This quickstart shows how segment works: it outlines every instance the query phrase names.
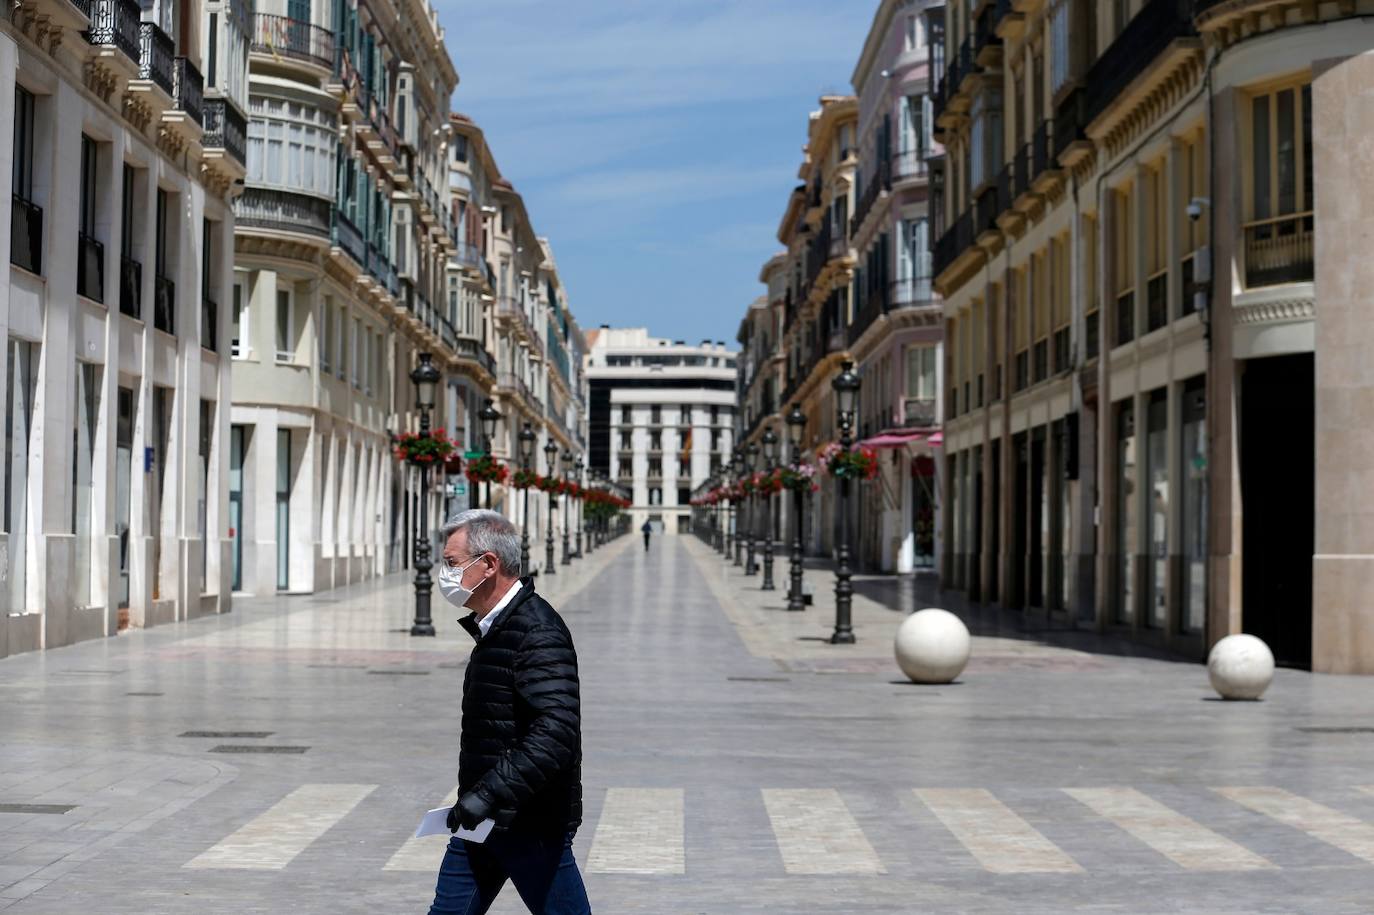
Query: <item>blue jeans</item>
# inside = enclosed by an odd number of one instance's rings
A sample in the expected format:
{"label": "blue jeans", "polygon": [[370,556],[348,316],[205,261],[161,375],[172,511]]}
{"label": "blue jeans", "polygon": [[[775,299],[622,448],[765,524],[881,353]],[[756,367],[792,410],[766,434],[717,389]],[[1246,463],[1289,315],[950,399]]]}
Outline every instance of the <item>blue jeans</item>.
{"label": "blue jeans", "polygon": [[451,838],[440,871],[430,915],[480,915],[485,914],[508,879],[512,882],[529,911],[535,915],[591,915],[590,904],[572,852],[572,834],[563,839],[493,833],[484,844],[474,844],[455,837]]}

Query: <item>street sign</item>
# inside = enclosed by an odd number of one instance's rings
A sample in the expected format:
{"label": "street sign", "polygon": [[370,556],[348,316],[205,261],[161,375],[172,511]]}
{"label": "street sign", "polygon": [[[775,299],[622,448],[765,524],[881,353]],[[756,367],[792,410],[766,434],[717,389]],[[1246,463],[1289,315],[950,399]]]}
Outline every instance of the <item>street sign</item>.
{"label": "street sign", "polygon": [[486,453],[479,451],[465,451],[462,457],[466,460],[471,460],[483,457]]}

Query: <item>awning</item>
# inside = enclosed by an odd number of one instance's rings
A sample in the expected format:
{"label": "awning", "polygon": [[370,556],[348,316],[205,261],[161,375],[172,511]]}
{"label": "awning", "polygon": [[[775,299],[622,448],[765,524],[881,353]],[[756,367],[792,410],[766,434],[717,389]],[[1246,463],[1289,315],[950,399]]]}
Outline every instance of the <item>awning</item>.
{"label": "awning", "polygon": [[901,447],[925,439],[928,433],[918,432],[892,431],[885,432],[860,442],[861,446],[873,449],[877,449]]}
{"label": "awning", "polygon": [[932,446],[941,446],[943,443],[943,437],[942,432],[936,432],[928,439],[928,444]]}

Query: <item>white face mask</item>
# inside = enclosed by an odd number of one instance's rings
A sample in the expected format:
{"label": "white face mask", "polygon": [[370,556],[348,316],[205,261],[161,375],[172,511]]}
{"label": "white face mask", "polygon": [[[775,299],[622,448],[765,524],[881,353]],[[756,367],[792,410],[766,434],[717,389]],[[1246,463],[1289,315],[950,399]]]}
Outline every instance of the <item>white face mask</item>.
{"label": "white face mask", "polygon": [[463,608],[474,592],[476,588],[465,588],[462,584],[462,578],[465,572],[480,560],[480,557],[461,569],[451,567],[442,559],[437,581],[441,592],[447,601],[456,607]]}

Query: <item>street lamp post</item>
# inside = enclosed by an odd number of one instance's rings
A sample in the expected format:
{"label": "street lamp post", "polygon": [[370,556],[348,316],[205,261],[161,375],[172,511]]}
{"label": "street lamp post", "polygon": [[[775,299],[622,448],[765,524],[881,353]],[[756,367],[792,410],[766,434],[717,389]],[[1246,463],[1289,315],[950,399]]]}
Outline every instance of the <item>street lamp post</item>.
{"label": "street lamp post", "polygon": [[[561,565],[567,566],[571,564],[569,525],[569,507],[570,499],[566,497],[562,499],[563,506],[562,543]],[[563,480],[567,479],[572,468],[573,456],[570,451],[564,451],[562,456],[561,469]]]}
{"label": "street lamp post", "polygon": [[[526,420],[519,435],[519,453],[521,470],[528,474],[532,466],[536,436],[530,423]],[[521,574],[525,575],[530,573],[529,509],[529,486],[525,485],[523,496],[523,525],[521,547]]]}
{"label": "street lamp post", "polygon": [[[483,407],[477,412],[484,438],[483,452],[489,458],[493,450],[497,424],[502,417],[501,413],[495,409],[492,399],[486,398]],[[485,506],[488,510],[492,508],[491,489],[491,482],[489,478],[485,484],[486,491]]]}
{"label": "street lamp post", "polygon": [[[420,463],[420,508],[419,531],[414,543],[415,589],[415,619],[410,632],[412,636],[435,636],[436,631],[432,621],[430,601],[433,581],[428,573],[433,567],[428,517],[429,469],[428,464]],[[436,388],[442,377],[441,371],[433,365],[431,353],[419,353],[417,366],[409,375],[416,388],[416,406],[420,413],[420,436],[427,436],[430,431],[430,411],[434,408]]]}
{"label": "street lamp post", "polygon": [[[755,555],[756,551],[756,494],[750,492],[746,497],[746,550],[745,575],[750,576],[757,574],[758,568]],[[746,472],[751,479],[758,462],[760,447],[757,442],[751,442],[745,449],[745,462]]]}
{"label": "street lamp post", "polygon": [[[846,474],[838,477],[839,494],[840,538],[837,554],[836,583],[835,587],[836,607],[835,629],[830,639],[831,644],[853,644],[855,640],[851,619],[852,589],[850,563],[849,499],[850,477]],[[837,418],[840,431],[840,447],[847,452],[852,445],[852,429],[860,383],[852,361],[844,361],[841,372],[832,382],[837,404]]]}
{"label": "street lamp post", "polygon": [[[551,576],[556,574],[555,551],[555,545],[553,527],[555,507],[554,494],[551,490],[547,493],[548,511],[546,521],[546,564],[545,573]],[[544,448],[549,477],[553,477],[557,471],[558,445],[550,438]]]}
{"label": "street lamp post", "polygon": [[[740,498],[737,496],[731,499],[731,512],[733,516],[731,523],[734,542],[734,551],[733,564],[737,566],[741,565],[743,553],[740,519],[741,513]],[[734,452],[732,459],[733,477],[737,486],[742,480],[744,471],[744,459],[743,452],[737,448]]]}
{"label": "street lamp post", "polygon": [[[789,574],[788,611],[801,611],[805,609],[803,594],[803,570],[802,519],[804,495],[800,485],[792,489],[793,515]],[[795,403],[786,418],[791,449],[791,458],[794,471],[799,471],[801,463],[801,439],[807,417]]]}
{"label": "street lamp post", "polygon": [[[771,492],[763,493],[762,501],[764,509],[763,516],[763,580],[760,590],[775,590],[773,575],[773,500]],[[765,468],[770,474],[776,469],[776,460],[778,449],[778,437],[770,425],[765,431],[762,437]]]}
{"label": "street lamp post", "polygon": [[575,479],[579,487],[577,515],[576,548],[574,556],[579,559],[583,557],[583,531],[585,507],[582,491],[585,481],[583,474],[585,466],[582,458],[578,457],[575,466]]}
{"label": "street lamp post", "polygon": [[[594,552],[597,545],[596,538],[596,520],[594,516],[588,523],[587,534],[587,550],[589,553]],[[599,489],[600,471],[591,468],[588,472],[588,477],[593,488]]]}

